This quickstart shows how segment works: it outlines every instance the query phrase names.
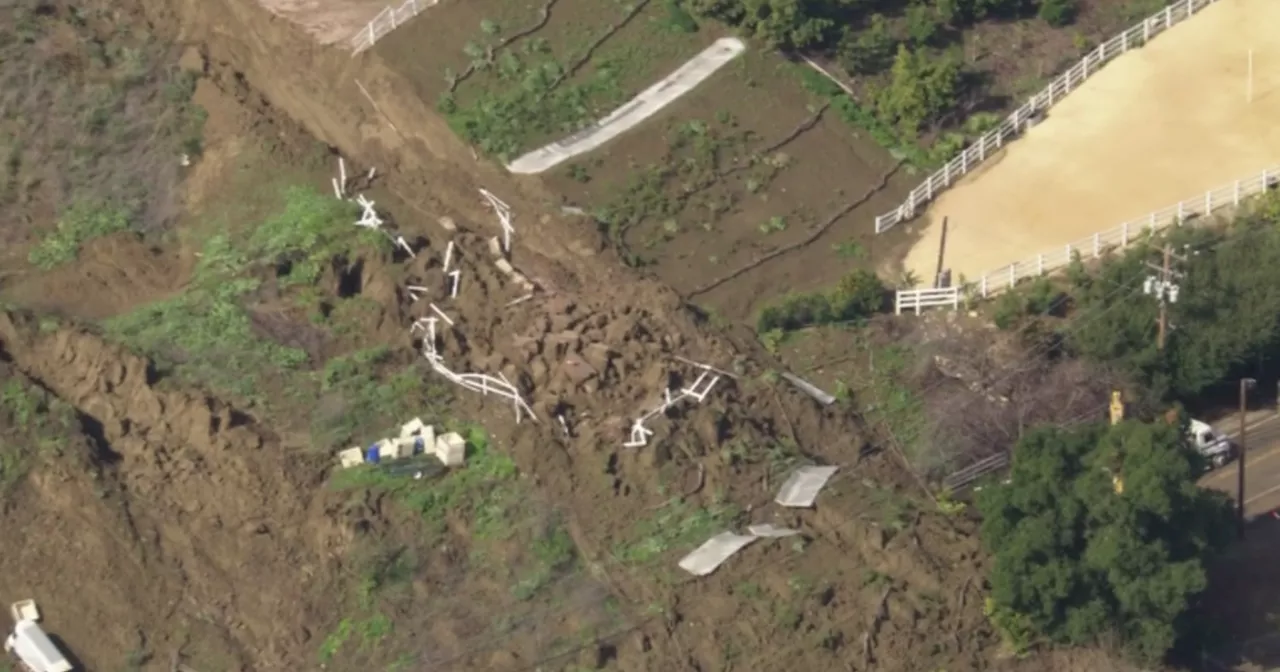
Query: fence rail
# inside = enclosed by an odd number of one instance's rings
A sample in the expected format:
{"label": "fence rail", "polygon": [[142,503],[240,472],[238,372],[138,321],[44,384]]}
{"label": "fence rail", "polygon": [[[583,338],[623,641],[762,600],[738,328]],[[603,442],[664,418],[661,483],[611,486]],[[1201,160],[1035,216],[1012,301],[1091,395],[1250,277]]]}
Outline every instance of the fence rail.
{"label": "fence rail", "polygon": [[900,314],[904,311],[913,311],[918,315],[923,308],[949,306],[957,309],[961,300],[961,294],[950,287],[942,288],[927,288],[898,291],[895,298],[895,313]]}
{"label": "fence rail", "polygon": [[896,295],[895,305],[897,314],[909,309],[918,314],[922,308],[941,306],[958,306],[969,296],[985,298],[1014,286],[1019,281],[1048,274],[1066,267],[1077,254],[1084,259],[1096,258],[1113,249],[1122,249],[1156,231],[1197,218],[1207,216],[1220,209],[1239,206],[1244,200],[1280,186],[1280,166],[1264,169],[1260,174],[1246,178],[1168,207],[1150,213],[1146,216],[1094,234],[1090,237],[986,273],[976,279],[952,287],[899,290]]}
{"label": "fence rail", "polygon": [[373,46],[376,41],[398,27],[407,22],[424,9],[438,4],[439,0],[407,0],[397,8],[393,6],[387,6],[362,29],[351,38],[351,43],[353,54],[357,54]]}
{"label": "fence rail", "polygon": [[875,218],[875,231],[881,233],[902,221],[913,219],[919,205],[930,202],[940,193],[991,155],[999,151],[1005,143],[1035,123],[1042,112],[1055,104],[1095,73],[1106,63],[1134,48],[1145,45],[1149,40],[1218,0],[1180,0],[1104,43],[1016,110],[996,128],[982,136],[909,193],[906,201],[893,211]]}

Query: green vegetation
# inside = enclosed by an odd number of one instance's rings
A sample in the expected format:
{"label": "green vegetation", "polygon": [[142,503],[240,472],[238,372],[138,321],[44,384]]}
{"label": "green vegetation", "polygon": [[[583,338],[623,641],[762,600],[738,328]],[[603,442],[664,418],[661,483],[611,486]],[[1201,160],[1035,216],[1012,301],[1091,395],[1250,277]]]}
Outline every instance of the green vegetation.
{"label": "green vegetation", "polygon": [[805,68],[798,68],[807,89],[829,98],[844,120],[871,132],[876,141],[916,165],[932,165],[948,159],[971,138],[989,129],[992,121],[984,112],[972,124],[962,120],[976,107],[990,109],[995,103],[986,99],[993,84],[988,77],[970,67],[960,51],[962,32],[983,21],[1021,19],[1037,16],[1052,27],[1064,27],[1075,21],[1079,7],[1076,0],[908,0],[874,3],[845,0],[684,0],[684,4],[694,15],[718,20],[763,43],[783,49],[824,56],[836,62],[856,85],[855,101],[820,74]]}
{"label": "green vegetation", "polygon": [[683,54],[697,45],[686,35],[698,30],[697,21],[674,0],[664,3],[655,2],[645,6],[619,2],[615,26],[634,13],[639,13],[619,33],[612,35],[612,26],[601,26],[590,44],[553,44],[538,34],[508,43],[502,26],[489,20],[481,23],[481,35],[464,47],[469,63],[463,73],[445,72],[448,90],[440,96],[437,106],[457,135],[487,154],[506,161],[542,143],[581,130],[634,95],[653,73],[650,68],[670,53]]}
{"label": "green vegetation", "polygon": [[736,515],[736,511],[726,504],[716,504],[706,507],[701,507],[678,497],[668,502],[651,517],[637,522],[634,527],[628,541],[617,545],[613,551],[614,557],[624,563],[632,565],[648,564],[674,548],[682,548],[699,544],[720,531]]}
{"label": "green vegetation", "polygon": [[[1258,202],[1224,226],[1180,226],[1105,258],[1089,269],[1077,258],[1064,281],[1037,280],[1003,296],[995,303],[995,320],[1003,328],[1016,328],[1047,344],[1056,352],[1092,360],[1120,373],[1129,383],[1131,401],[1157,406],[1176,400],[1191,402],[1210,392],[1220,381],[1247,376],[1273,379],[1280,366],[1275,354],[1280,351],[1280,276],[1280,247],[1280,198],[1272,195]],[[1174,263],[1179,274],[1177,300],[1169,304],[1168,321],[1177,327],[1169,333],[1164,351],[1157,349],[1158,300],[1143,293],[1144,280],[1154,275],[1148,264],[1159,264],[1165,243],[1181,260]]]}
{"label": "green vegetation", "polygon": [[477,94],[473,101],[460,104],[453,94],[447,94],[438,102],[438,108],[458,135],[484,152],[505,161],[530,148],[529,137],[571,133],[583,127],[625,100],[627,95],[619,86],[618,63],[605,60],[596,63],[597,74],[587,81],[563,83],[568,75],[567,66],[551,57],[546,41],[534,39],[524,43],[520,50],[504,50],[493,62],[481,61],[486,67],[494,67],[506,86]]}
{"label": "green vegetation", "polygon": [[[27,208],[51,204],[63,222],[82,216],[86,209],[100,214],[99,223],[120,221],[101,213],[122,212],[133,229],[151,232],[165,227],[173,219],[172,202],[179,175],[180,155],[199,155],[205,112],[192,103],[198,75],[174,67],[178,55],[156,42],[149,31],[132,31],[114,7],[21,3],[0,8],[0,90],[7,93],[0,97],[0,208]],[[61,226],[32,261],[43,267],[72,259],[84,228]]]}
{"label": "green vegetation", "polygon": [[217,233],[206,240],[189,284],[181,294],[108,321],[105,325],[110,335],[152,358],[159,370],[249,400],[262,402],[261,373],[269,371],[298,372],[311,361],[306,351],[263,336],[247,307],[249,296],[262,286],[261,274],[272,273],[279,287],[314,283],[333,258],[353,254],[360,244],[384,244],[351,226],[354,206],[308,189],[292,188],[285,191],[283,211],[263,222],[245,242],[235,242],[229,234]]}
{"label": "green vegetation", "polygon": [[1203,472],[1203,458],[1184,442],[1182,426],[1167,423],[1147,424],[1130,420],[1115,426],[1093,425],[1073,430],[1046,427],[1029,431],[1017,444],[1009,483],[982,489],[976,501],[984,517],[981,538],[996,558],[989,580],[993,588],[988,613],[1015,649],[1024,650],[1041,640],[1068,645],[1089,645],[1110,637],[1119,637],[1127,653],[1143,664],[1159,663],[1180,639],[1198,635],[1191,608],[1207,584],[1205,563],[1226,546],[1234,530],[1231,504],[1224,493],[1200,488],[1195,481]]}
{"label": "green vegetation", "polygon": [[330,359],[319,373],[319,390],[324,397],[336,401],[326,408],[313,411],[310,426],[313,443],[318,446],[347,446],[353,443],[370,442],[372,438],[368,433],[387,429],[379,423],[422,413],[423,408],[443,408],[448,401],[447,388],[424,385],[425,372],[419,368],[394,361],[388,348],[379,346],[353,352]]}
{"label": "green vegetation", "polygon": [[475,537],[484,538],[504,538],[509,529],[502,517],[507,510],[518,505],[518,470],[510,458],[490,449],[488,436],[481,427],[470,427],[463,430],[467,445],[466,469],[455,470],[425,487],[422,481],[391,476],[373,464],[340,471],[334,475],[332,485],[338,489],[375,489],[391,495],[408,510],[420,515],[433,531],[441,531],[450,512],[466,511],[476,513]]}
{"label": "green vegetation", "polygon": [[14,373],[0,369],[0,373],[10,374],[0,385],[0,495],[20,481],[37,460],[58,455],[65,449],[69,436],[80,429],[74,409],[32,382]]}
{"label": "green vegetation", "polygon": [[1041,277],[1024,286],[1000,295],[994,303],[993,321],[998,328],[1005,330],[1024,328],[1027,320],[1049,315],[1061,316],[1062,312],[1066,305],[1067,297],[1049,278]]}
{"label": "green vegetation", "polygon": [[757,320],[757,331],[762,334],[777,331],[787,332],[809,327],[864,319],[884,310],[888,302],[888,291],[883,282],[872,272],[860,269],[847,274],[832,291],[791,295],[777,304],[763,308]]}
{"label": "green vegetation", "polygon": [[55,230],[49,234],[29,251],[29,261],[39,268],[47,270],[75,260],[82,245],[92,239],[130,229],[130,214],[118,208],[97,204],[80,203],[73,204],[59,219]]}
{"label": "green vegetation", "polygon": [[[667,152],[660,161],[639,168],[593,213],[603,234],[619,248],[625,262],[633,266],[642,266],[646,261],[631,247],[629,233],[645,222],[662,222],[661,228],[637,242],[646,249],[670,241],[688,223],[709,231],[748,197],[765,191],[779,174],[793,165],[793,159],[787,153],[751,151],[749,144],[754,139],[750,133],[739,128],[732,115],[718,115],[714,121],[694,119],[671,125],[666,134]],[[786,217],[776,216],[761,224],[760,231],[765,235],[786,230]],[[740,177],[741,188],[735,188],[725,179],[732,174]]]}
{"label": "green vegetation", "polygon": [[522,601],[531,599],[547,586],[558,573],[562,572],[576,561],[577,550],[573,540],[566,529],[558,525],[552,527],[545,535],[535,540],[532,548],[535,564],[533,568],[523,573],[512,590],[514,595]]}

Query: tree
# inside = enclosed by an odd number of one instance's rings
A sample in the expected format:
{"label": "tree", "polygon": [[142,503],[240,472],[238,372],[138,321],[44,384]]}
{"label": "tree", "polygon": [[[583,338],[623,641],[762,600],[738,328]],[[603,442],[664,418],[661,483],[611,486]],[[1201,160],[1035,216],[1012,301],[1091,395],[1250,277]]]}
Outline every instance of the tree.
{"label": "tree", "polygon": [[1042,427],[1029,432],[1016,446],[1010,482],[980,491],[977,504],[983,515],[982,540],[996,558],[990,577],[994,610],[1007,622],[1024,624],[1041,637],[1055,643],[1086,646],[1105,636],[1118,636],[1131,656],[1147,665],[1162,659],[1180,638],[1193,633],[1189,607],[1207,585],[1205,562],[1225,547],[1234,531],[1231,503],[1225,494],[1200,488],[1195,481],[1204,468],[1203,458],[1185,442],[1183,425],[1127,421],[1115,426],[1094,425],[1073,429]]}
{"label": "tree", "polygon": [[851,73],[857,75],[871,75],[880,73],[893,62],[896,41],[890,31],[888,21],[883,14],[873,14],[864,29],[858,30],[847,29],[837,48],[838,54],[842,64]]}
{"label": "tree", "polygon": [[[1074,288],[1071,293],[1079,315],[1067,333],[1072,351],[1119,368],[1154,401],[1195,398],[1222,380],[1247,375],[1273,375],[1280,364],[1275,355],[1280,349],[1280,228],[1280,198],[1271,197],[1235,219],[1229,227],[1178,227],[1165,238],[1133,246],[1127,253],[1106,260],[1096,274],[1077,268],[1071,273]],[[1176,302],[1169,304],[1169,324],[1173,325],[1163,352],[1156,350],[1157,299],[1141,295],[1143,279],[1156,274],[1146,264],[1158,261],[1165,241],[1187,260],[1177,264],[1179,290]]]}
{"label": "tree", "polygon": [[1038,10],[1038,16],[1052,26],[1059,27],[1069,25],[1075,21],[1079,9],[1077,0],[1041,0]]}
{"label": "tree", "polygon": [[900,133],[907,138],[915,138],[923,125],[935,121],[954,106],[959,93],[962,75],[960,61],[953,56],[932,57],[924,50],[913,50],[905,45],[900,45],[891,69],[890,82],[876,96],[876,106],[881,116],[897,126]]}
{"label": "tree", "polygon": [[[762,40],[769,46],[785,49],[801,49],[821,44],[831,37],[835,22],[826,15],[826,4],[832,4],[833,0],[686,0],[689,10],[697,14],[715,19],[740,29],[748,36]],[[840,4],[840,0],[834,0],[833,4]]]}

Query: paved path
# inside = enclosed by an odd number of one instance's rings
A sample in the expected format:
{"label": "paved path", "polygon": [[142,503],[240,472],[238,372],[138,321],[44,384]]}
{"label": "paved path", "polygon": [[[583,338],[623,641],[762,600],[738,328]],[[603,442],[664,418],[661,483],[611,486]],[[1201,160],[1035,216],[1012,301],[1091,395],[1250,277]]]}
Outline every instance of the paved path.
{"label": "paved path", "polygon": [[570,158],[593,150],[634,127],[701,83],[723,66],[745,51],[745,44],[738,38],[722,38],[685,63],[673,73],[641,93],[607,116],[586,129],[521,156],[507,166],[510,172],[518,174],[536,174],[547,170]]}

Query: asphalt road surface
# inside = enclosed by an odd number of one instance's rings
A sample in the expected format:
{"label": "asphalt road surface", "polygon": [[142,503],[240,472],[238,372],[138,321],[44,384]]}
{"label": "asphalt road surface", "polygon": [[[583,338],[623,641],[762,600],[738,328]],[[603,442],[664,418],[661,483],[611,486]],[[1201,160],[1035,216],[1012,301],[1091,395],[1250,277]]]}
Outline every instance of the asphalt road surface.
{"label": "asphalt road surface", "polygon": [[[1246,482],[1245,493],[1246,515],[1252,517],[1280,509],[1280,415],[1271,413],[1263,416],[1248,419],[1246,435]],[[1237,486],[1238,463],[1234,461],[1208,474],[1201,481],[1202,485],[1227,491],[1234,497]],[[1224,432],[1235,441],[1239,440],[1239,421],[1225,420],[1215,424],[1218,430]]]}

